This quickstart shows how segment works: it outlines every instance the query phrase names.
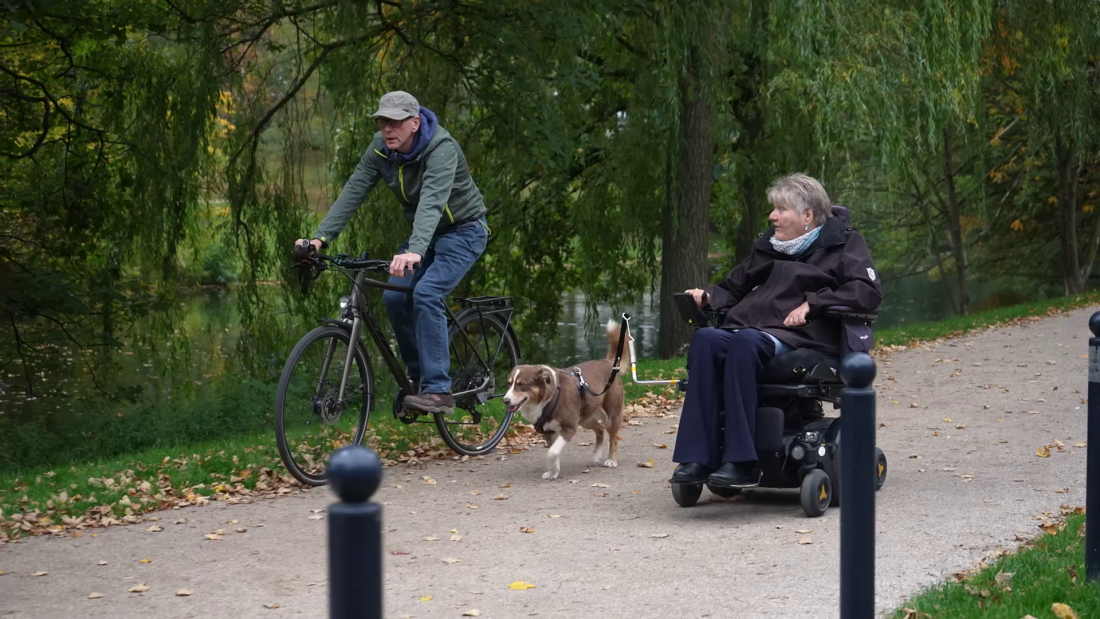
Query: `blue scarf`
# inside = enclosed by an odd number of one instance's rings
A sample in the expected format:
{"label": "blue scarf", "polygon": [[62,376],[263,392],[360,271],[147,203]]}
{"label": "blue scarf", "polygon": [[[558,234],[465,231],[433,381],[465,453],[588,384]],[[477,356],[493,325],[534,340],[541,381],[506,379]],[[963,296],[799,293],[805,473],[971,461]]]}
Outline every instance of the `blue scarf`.
{"label": "blue scarf", "polygon": [[421,124],[413,139],[413,145],[408,153],[402,153],[383,147],[386,158],[398,165],[404,165],[420,156],[436,132],[438,121],[436,115],[428,108],[421,106],[419,115],[421,120]]}
{"label": "blue scarf", "polygon": [[775,250],[788,255],[797,255],[809,247],[819,236],[822,226],[819,226],[797,238],[786,241],[780,241],[773,235],[770,239],[771,244]]}

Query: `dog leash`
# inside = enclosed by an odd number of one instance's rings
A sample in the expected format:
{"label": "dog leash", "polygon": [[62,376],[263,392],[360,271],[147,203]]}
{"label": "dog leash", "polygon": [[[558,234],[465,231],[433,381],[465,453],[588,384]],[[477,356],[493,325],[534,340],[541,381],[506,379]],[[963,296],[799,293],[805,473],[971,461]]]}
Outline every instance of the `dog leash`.
{"label": "dog leash", "polygon": [[629,314],[623,313],[619,339],[615,358],[613,364],[612,371],[604,388],[598,392],[594,391],[585,381],[579,367],[573,366],[571,375],[578,380],[579,386],[582,396],[586,391],[594,396],[601,396],[610,388],[620,370],[620,363],[624,347],[625,338],[629,329],[628,325],[630,318]]}

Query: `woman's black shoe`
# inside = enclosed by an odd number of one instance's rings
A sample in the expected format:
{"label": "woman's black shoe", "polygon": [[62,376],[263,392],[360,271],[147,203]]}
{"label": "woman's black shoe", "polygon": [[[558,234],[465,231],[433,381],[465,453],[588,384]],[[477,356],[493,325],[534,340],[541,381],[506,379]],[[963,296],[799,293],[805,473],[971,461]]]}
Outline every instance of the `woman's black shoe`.
{"label": "woman's black shoe", "polygon": [[677,466],[669,483],[698,484],[705,483],[712,470],[701,464],[695,463],[682,463]]}
{"label": "woman's black shoe", "polygon": [[706,481],[710,484],[718,487],[735,488],[747,488],[759,486],[762,475],[762,471],[754,466],[745,464],[725,463],[712,473]]}

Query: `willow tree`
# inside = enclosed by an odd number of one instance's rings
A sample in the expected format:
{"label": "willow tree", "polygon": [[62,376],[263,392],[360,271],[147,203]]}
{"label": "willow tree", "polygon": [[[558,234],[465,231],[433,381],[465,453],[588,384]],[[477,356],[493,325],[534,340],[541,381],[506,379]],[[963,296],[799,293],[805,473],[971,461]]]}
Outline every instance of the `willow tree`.
{"label": "willow tree", "polygon": [[[994,67],[994,74],[1011,91],[1019,119],[1027,136],[1030,164],[1048,171],[1047,200],[1038,202],[1044,206],[1040,215],[1043,220],[1053,219],[1058,222],[1058,248],[1066,293],[1084,292],[1094,267],[1100,240],[1100,215],[1095,213],[1094,193],[1089,190],[1090,177],[1100,164],[1100,50],[1100,4],[1083,0],[1063,3],[1054,11],[1047,2],[1023,0],[1004,0],[997,3],[997,17],[1001,32],[993,48],[1002,62]],[[1090,228],[1080,229],[1087,220]]]}

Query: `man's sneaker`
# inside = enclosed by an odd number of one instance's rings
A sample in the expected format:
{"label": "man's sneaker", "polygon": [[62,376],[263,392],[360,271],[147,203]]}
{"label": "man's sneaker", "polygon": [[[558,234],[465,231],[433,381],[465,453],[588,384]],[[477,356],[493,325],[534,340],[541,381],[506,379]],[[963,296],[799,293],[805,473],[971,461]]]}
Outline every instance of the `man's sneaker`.
{"label": "man's sneaker", "polygon": [[409,395],[404,398],[404,406],[408,409],[429,413],[453,414],[454,410],[454,401],[452,395],[448,393],[444,394],[438,393],[423,393],[416,395]]}

